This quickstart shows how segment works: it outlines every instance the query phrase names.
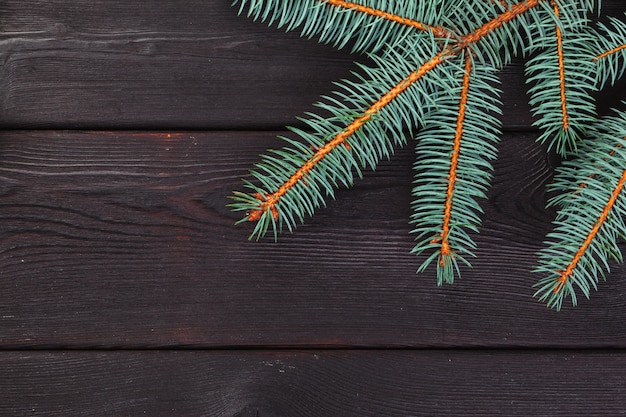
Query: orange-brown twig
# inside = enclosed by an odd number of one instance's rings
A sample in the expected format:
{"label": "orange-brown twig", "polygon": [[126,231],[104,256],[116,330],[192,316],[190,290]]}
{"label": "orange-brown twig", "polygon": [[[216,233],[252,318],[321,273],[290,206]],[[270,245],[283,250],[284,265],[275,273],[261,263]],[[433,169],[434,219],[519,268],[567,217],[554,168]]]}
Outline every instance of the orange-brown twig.
{"label": "orange-brown twig", "polygon": [[[565,67],[563,48],[563,36],[560,27],[557,25],[555,26],[557,42],[557,48],[559,71],[560,94],[561,100],[562,121],[563,129],[568,131],[569,125],[569,118],[568,113],[566,92]],[[560,13],[558,5],[556,1],[552,2],[557,19],[560,17]]]}
{"label": "orange-brown twig", "polygon": [[468,45],[476,43],[487,35],[520,15],[521,15],[539,4],[540,2],[546,0],[527,0],[511,6],[510,9],[502,13],[493,19],[487,22],[473,32],[462,37],[458,46],[459,50],[465,49]]}
{"label": "orange-brown twig", "polygon": [[[345,141],[358,130],[377,113],[411,85],[448,58],[468,50],[468,46],[479,41],[486,35],[546,0],[527,0],[511,6],[510,8],[471,33],[464,36],[457,41],[453,48],[446,49],[424,64],[384,95],[346,128],[314,153],[291,177],[274,192],[266,195],[256,195],[255,197],[260,201],[259,208],[250,212],[247,219],[251,221],[259,220],[263,213],[270,212],[276,220],[280,216],[275,204],[313,169],[315,165],[339,145],[348,145]],[[445,28],[433,27],[383,11],[375,9],[355,3],[342,0],[320,0],[334,6],[354,10],[414,27],[419,30],[432,31],[438,37]],[[442,251],[445,251],[447,241],[443,239],[448,233],[442,233]],[[459,115],[461,126],[465,115]],[[456,39],[453,33],[447,32],[452,37]],[[455,177],[451,181],[454,186]],[[469,78],[463,82],[469,82]]]}
{"label": "orange-brown twig", "polygon": [[598,61],[599,60],[607,57],[624,49],[626,49],[626,44],[624,44],[617,47],[603,53],[595,57],[594,56],[594,61]]}
{"label": "orange-brown twig", "polygon": [[613,191],[609,200],[583,243],[579,248],[572,260],[564,271],[560,272],[560,276],[554,289],[555,294],[559,292],[563,288],[579,262],[587,250],[589,246],[593,241],[607,218],[626,182],[626,170],[624,170],[621,177]]}
{"label": "orange-brown twig", "polygon": [[438,37],[444,38],[453,35],[447,29],[441,26],[436,27],[427,25],[421,22],[410,19],[385,11],[373,8],[352,2],[341,0],[321,0],[331,5],[342,8],[349,9],[362,13],[378,17],[404,25],[409,26],[421,31],[431,31]]}
{"label": "orange-brown twig", "polygon": [[470,84],[470,74],[472,67],[472,60],[469,52],[466,57],[463,80],[460,98],[459,109],[457,117],[456,128],[450,167],[448,177],[448,183],[445,203],[442,229],[441,236],[440,265],[444,262],[444,257],[450,256],[449,234],[450,230],[450,223],[452,215],[453,197],[455,189],[458,163],[461,149],[461,143],[464,131],[464,124]]}
{"label": "orange-brown twig", "polygon": [[275,218],[279,217],[275,207],[279,200],[293,187],[307,175],[314,167],[318,163],[335,148],[340,145],[346,145],[346,140],[358,130],[377,113],[385,107],[403,92],[429,72],[443,62],[448,57],[449,53],[439,53],[399,83],[366,110],[362,116],[356,119],[342,131],[321,147],[277,190],[271,194],[263,196],[259,195],[257,197],[261,202],[258,210],[254,210],[248,214],[248,220],[252,221],[259,220],[261,215],[265,212],[271,212]]}

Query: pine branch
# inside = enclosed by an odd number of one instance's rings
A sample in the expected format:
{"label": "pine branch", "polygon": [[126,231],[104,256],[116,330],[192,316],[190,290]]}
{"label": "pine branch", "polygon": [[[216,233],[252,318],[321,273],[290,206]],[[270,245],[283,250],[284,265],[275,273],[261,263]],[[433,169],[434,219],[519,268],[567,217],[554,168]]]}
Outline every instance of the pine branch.
{"label": "pine branch", "polygon": [[561,194],[550,203],[560,207],[555,223],[555,230],[548,235],[547,247],[540,252],[540,264],[536,271],[547,275],[538,282],[536,295],[549,306],[560,310],[565,297],[569,296],[573,304],[577,303],[576,288],[580,289],[588,299],[591,288],[597,289],[597,281],[609,270],[608,261],[610,257],[621,262],[622,257],[616,241],[626,232],[624,221],[626,214],[626,196],[623,191],[626,180],[626,114],[622,113],[617,117],[607,118],[599,122],[591,135],[593,139],[588,141],[581,147],[578,158],[567,162],[558,170],[551,189]]}
{"label": "pine branch", "polygon": [[[315,209],[325,203],[321,188],[329,195],[333,195],[332,187],[336,182],[335,178],[325,176],[325,167],[319,170],[322,176],[319,181],[304,181],[305,177],[310,177],[314,167],[320,164],[334,150],[357,132],[376,114],[427,73],[450,57],[460,53],[470,46],[538,4],[542,0],[532,0],[525,4],[513,6],[449,47],[444,46],[442,51],[414,71],[388,91],[343,130],[337,133],[330,139],[324,138],[325,144],[318,144],[319,140],[308,140],[316,151],[311,155],[305,154],[306,150],[290,148],[279,153],[283,160],[265,155],[264,162],[258,166],[262,172],[255,171],[251,173],[264,184],[264,189],[247,182],[246,185],[254,191],[250,194],[236,192],[232,198],[236,201],[232,206],[234,210],[247,212],[245,220],[258,222],[252,234],[258,239],[265,235],[271,226],[275,236],[284,223],[292,231],[298,221],[303,222],[305,214],[312,215]],[[344,184],[348,185],[352,183],[350,171],[355,164],[349,156],[343,163]],[[283,210],[278,207],[280,201],[290,194],[294,194],[292,199],[288,198]],[[379,158],[366,153],[370,165],[375,166]],[[340,115],[342,109],[331,106],[324,106],[325,109]],[[309,125],[315,129],[320,129],[315,121]],[[328,126],[324,126],[323,132],[328,134]],[[284,178],[281,184],[277,182],[276,178]],[[296,132],[306,138],[306,132]],[[413,41],[420,39],[414,36]],[[358,142],[352,145],[358,147]],[[286,177],[286,171],[291,173]]]}
{"label": "pine branch", "polygon": [[[517,3],[506,0],[501,1],[463,2],[453,2],[454,6],[445,14],[446,26],[457,28],[457,31],[464,34],[459,45],[460,50],[469,46],[480,60],[496,68],[500,68],[509,63],[512,57],[525,51],[524,41],[532,43],[536,34],[530,34],[529,28],[535,27],[542,30],[542,26],[536,24],[543,18],[537,10],[548,0],[530,0]],[[489,20],[485,21],[485,16],[491,16]]]}
{"label": "pine branch", "polygon": [[[563,50],[563,36],[562,31],[559,25],[555,25],[556,45],[558,60],[559,86],[561,102],[562,124],[562,129],[566,131],[570,128],[568,109],[566,89],[565,64],[565,60]],[[553,5],[557,18],[560,18],[559,7],[554,1]]]}
{"label": "pine branch", "polygon": [[586,10],[579,10],[575,7],[568,14],[581,13],[573,24],[563,19],[563,13],[573,6],[561,6],[558,2],[552,1],[554,14],[558,20],[553,26],[553,31],[543,36],[537,36],[535,40],[537,55],[526,63],[527,82],[534,84],[529,90],[531,109],[538,119],[534,124],[543,131],[538,140],[542,142],[548,142],[548,150],[554,149],[563,156],[576,151],[576,145],[585,135],[586,129],[596,121],[596,111],[591,93],[596,90],[596,82],[595,67],[592,61],[594,54],[590,46],[592,37],[588,30],[579,30],[581,22],[586,22]]}
{"label": "pine branch", "polygon": [[[247,181],[246,186],[252,190],[251,194],[236,192],[233,197],[235,203],[231,205],[234,211],[246,211],[245,220],[258,222],[251,236],[262,238],[271,226],[275,235],[285,225],[291,230],[308,215],[312,215],[315,209],[326,202],[324,194],[332,196],[339,182],[346,186],[352,185],[352,169],[369,165],[374,169],[379,159],[392,153],[394,144],[405,144],[405,129],[413,129],[419,124],[412,109],[427,108],[428,91],[416,85],[421,79],[447,60],[450,54],[437,51],[438,45],[431,36],[429,51],[408,48],[402,56],[391,51],[380,58],[372,57],[380,66],[374,69],[362,68],[369,76],[360,83],[345,82],[345,93],[336,93],[343,100],[339,101],[329,98],[319,106],[336,116],[324,119],[311,114],[309,119],[303,119],[316,134],[312,134],[298,129],[292,129],[308,143],[306,147],[288,138],[291,147],[274,153],[281,158],[265,155],[258,171],[251,172],[261,183],[262,188]],[[355,118],[356,109],[341,104],[350,101],[349,95],[353,95],[357,106],[367,99],[376,100]],[[397,73],[418,67],[406,76]],[[347,126],[341,128],[336,124],[348,121]],[[392,142],[388,140],[390,133],[396,139]],[[394,68],[389,67],[390,62],[394,63]],[[391,78],[400,78],[399,83]],[[415,60],[421,60],[419,67]]]}
{"label": "pine branch", "polygon": [[242,221],[256,222],[251,237],[261,238],[272,228],[275,237],[285,227],[291,230],[325,202],[339,186],[350,186],[364,167],[373,167],[414,135],[417,144],[411,221],[416,242],[413,252],[427,255],[418,272],[435,262],[438,283],[451,283],[460,273],[459,262],[468,265],[475,247],[469,233],[478,233],[482,212],[478,200],[484,198],[490,182],[491,160],[496,157],[495,144],[501,134],[496,114],[500,112],[494,74],[516,55],[532,56],[525,65],[531,104],[541,133],[538,139],[567,157],[577,154],[577,159],[562,164],[550,189],[560,194],[550,202],[560,208],[547,248],[541,252],[538,270],[546,275],[538,284],[537,297],[558,309],[568,295],[576,304],[576,287],[586,295],[608,268],[608,258],[622,259],[615,239],[623,235],[626,210],[622,191],[626,183],[626,152],[619,138],[626,137],[626,121],[623,116],[602,122],[611,126],[610,131],[601,124],[590,130],[597,118],[590,92],[623,75],[626,58],[626,24],[614,19],[597,31],[591,28],[587,15],[597,6],[594,0],[429,0],[235,0],[248,15],[291,30],[299,28],[304,36],[315,36],[338,47],[350,45],[355,52],[367,53],[375,65],[361,68],[355,79],[336,84],[340,89],[316,105],[330,117],[309,113],[302,121],[306,129],[290,128],[299,139],[283,138],[287,146],[264,155],[246,185],[248,193],[234,192],[232,208],[246,213]]}
{"label": "pine branch", "polygon": [[[375,53],[390,45],[396,44],[417,30],[422,31],[426,30],[438,34],[445,35],[432,22],[440,21],[444,0],[429,0],[429,2],[417,2],[413,0],[401,0],[390,3],[399,11],[383,10],[358,3],[335,0],[235,0],[235,4],[239,4],[239,13],[243,13],[246,8],[248,17],[291,30],[300,28],[302,35],[308,37],[319,36],[320,42],[329,43],[340,49],[350,45],[353,52],[362,52]],[[377,4],[375,0],[360,3]],[[401,16],[400,11],[405,11]]]}
{"label": "pine branch", "polygon": [[619,52],[626,49],[626,44],[622,44],[617,46],[594,57],[595,60],[601,60]]}
{"label": "pine branch", "polygon": [[595,44],[595,54],[594,61],[597,65],[597,82],[600,88],[604,87],[607,83],[613,85],[617,79],[621,78],[626,68],[626,23],[614,18],[609,18],[609,25],[601,24],[599,30],[594,38]]}
{"label": "pine branch", "polygon": [[455,134],[448,178],[448,184],[446,194],[443,223],[440,244],[441,244],[439,265],[444,267],[450,257],[455,257],[450,248],[450,226],[452,214],[452,208],[455,191],[460,152],[461,150],[461,143],[464,133],[464,125],[470,85],[470,80],[472,68],[472,60],[469,54],[465,58],[465,64],[462,87],[460,94],[460,100],[457,118]]}
{"label": "pine branch", "polygon": [[443,62],[445,59],[444,55],[438,54],[400,82],[367,109],[361,116],[356,119],[341,132],[334,136],[331,140],[327,142],[312,155],[306,161],[292,176],[275,191],[270,194],[257,197],[261,202],[258,209],[252,210],[248,216],[248,220],[257,222],[264,213],[270,212],[276,220],[279,216],[276,206],[280,199],[291,189],[304,179],[315,167],[320,162],[338,146],[343,145],[348,149],[351,148],[347,140],[356,133],[367,122],[414,83],[419,80],[427,73]]}
{"label": "pine branch", "polygon": [[439,38],[444,38],[453,37],[452,33],[442,26],[431,26],[422,22],[404,17],[390,12],[370,7],[357,3],[340,0],[320,0],[326,2],[331,5],[340,8],[348,9],[353,11],[380,18],[402,25],[408,26],[421,31],[429,31]]}
{"label": "pine branch", "polygon": [[482,211],[475,198],[484,198],[489,185],[491,166],[488,161],[496,157],[496,150],[494,146],[500,134],[500,124],[494,115],[500,112],[498,99],[494,96],[493,84],[497,81],[493,78],[493,71],[482,67],[475,68],[470,52],[464,55],[464,65],[458,67],[456,89],[440,96],[434,104],[440,111],[432,114],[416,138],[417,142],[414,187],[412,194],[414,198],[412,221],[417,242],[412,252],[419,254],[431,252],[418,271],[423,271],[432,261],[437,260],[437,284],[453,283],[455,275],[460,275],[459,261],[469,266],[466,256],[472,256],[475,245],[465,230],[477,232]]}

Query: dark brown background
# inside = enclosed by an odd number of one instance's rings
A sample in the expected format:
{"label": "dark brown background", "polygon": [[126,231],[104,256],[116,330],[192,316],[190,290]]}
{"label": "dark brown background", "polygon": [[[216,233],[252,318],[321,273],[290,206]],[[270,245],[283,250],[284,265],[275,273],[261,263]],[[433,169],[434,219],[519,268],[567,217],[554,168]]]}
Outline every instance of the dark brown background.
{"label": "dark brown background", "polygon": [[[412,244],[409,227],[412,151],[404,148],[351,189],[338,191],[336,199],[292,235],[282,235],[278,241],[248,242],[250,225],[234,226],[238,217],[227,209],[228,197],[265,149],[282,145],[276,136],[332,87],[332,81],[348,77],[360,57],[239,17],[229,0],[152,1],[7,0],[0,3],[0,313],[0,416],[268,416],[617,415],[626,412],[626,269],[618,264],[590,300],[556,314],[532,298],[533,264],[554,213],[545,209],[545,187],[558,160],[537,143],[526,101],[521,60],[501,72],[505,131],[479,237],[478,257],[456,285],[437,288],[433,273],[414,274],[422,260],[409,254]],[[619,104],[626,84],[597,95],[602,113]],[[619,15],[625,8],[620,0],[604,0],[604,14]]]}

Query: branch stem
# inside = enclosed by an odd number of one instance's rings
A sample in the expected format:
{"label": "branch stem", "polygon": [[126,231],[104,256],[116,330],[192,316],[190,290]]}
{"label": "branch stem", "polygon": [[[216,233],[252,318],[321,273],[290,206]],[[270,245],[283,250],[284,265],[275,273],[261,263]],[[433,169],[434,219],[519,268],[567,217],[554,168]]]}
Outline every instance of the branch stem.
{"label": "branch stem", "polygon": [[600,60],[618,52],[624,49],[626,49],[626,44],[624,44],[616,47],[599,55],[595,56],[593,60],[596,61]]}
{"label": "branch stem", "polygon": [[528,0],[512,5],[510,9],[502,13],[472,32],[462,37],[458,47],[460,49],[465,49],[468,45],[476,43],[490,33],[536,6],[543,0]]}
{"label": "branch stem", "polygon": [[348,145],[347,140],[367,122],[412,85],[444,61],[450,56],[450,52],[441,52],[425,63],[418,69],[401,81],[366,110],[363,115],[356,119],[351,123],[341,132],[335,136],[321,147],[317,149],[313,155],[283,184],[274,193],[264,196],[258,195],[257,198],[261,201],[259,209],[251,211],[248,216],[248,220],[252,221],[259,220],[261,215],[266,212],[271,212],[276,219],[278,216],[278,212],[275,206],[284,195],[299,182],[322,160],[334,149],[340,145]]}
{"label": "branch stem", "polygon": [[[569,125],[569,118],[567,104],[566,89],[565,66],[565,62],[563,50],[563,36],[560,28],[557,24],[555,27],[556,33],[558,59],[560,91],[561,101],[562,121],[563,129],[568,131]],[[560,18],[560,13],[558,5],[556,1],[552,2],[557,19]]]}
{"label": "branch stem", "polygon": [[385,19],[402,25],[409,26],[421,31],[431,31],[438,37],[444,38],[448,37],[452,37],[452,32],[441,26],[431,26],[415,20],[410,19],[385,11],[373,8],[352,2],[341,0],[320,0],[326,3],[336,7],[353,10],[358,12]]}
{"label": "branch stem", "polygon": [[[473,32],[462,37],[450,48],[445,49],[401,81],[366,110],[363,115],[357,118],[344,129],[321,147],[284,183],[274,192],[266,195],[256,194],[259,204],[258,208],[248,212],[247,221],[258,221],[263,214],[270,213],[276,221],[280,215],[276,206],[280,199],[297,184],[322,160],[339,145],[349,146],[347,140],[376,114],[417,81],[447,59],[467,51],[466,68],[471,69],[471,60],[469,46],[477,42],[490,33],[536,6],[543,0],[526,0],[520,3],[512,5],[509,9],[481,26]],[[387,12],[344,0],[320,0],[330,5],[376,16],[398,23],[411,26],[419,30],[431,31],[437,36],[443,35],[458,39],[454,34],[441,27],[434,27]],[[461,101],[461,107],[458,118],[457,138],[460,146],[467,94],[466,89],[469,85],[470,71],[466,70]],[[458,162],[458,151],[455,150],[449,181],[449,199],[456,180],[456,166]],[[449,221],[444,228],[441,238],[443,254],[449,254],[450,250],[447,241],[449,230]],[[446,219],[451,215],[451,199],[446,205]]]}
{"label": "branch stem", "polygon": [[450,225],[452,215],[453,199],[456,183],[458,163],[461,150],[461,142],[463,137],[465,116],[470,84],[472,64],[471,54],[468,51],[466,56],[462,87],[460,95],[459,109],[457,117],[456,127],[450,166],[449,172],[441,236],[440,262],[440,266],[443,266],[445,258],[451,254],[449,241]]}
{"label": "branch stem", "polygon": [[597,235],[601,227],[607,219],[621,192],[626,182],[626,170],[624,170],[621,177],[613,191],[609,199],[602,212],[583,243],[566,269],[559,274],[561,274],[553,291],[556,294],[562,290],[566,284],[568,279],[572,274],[581,259]]}

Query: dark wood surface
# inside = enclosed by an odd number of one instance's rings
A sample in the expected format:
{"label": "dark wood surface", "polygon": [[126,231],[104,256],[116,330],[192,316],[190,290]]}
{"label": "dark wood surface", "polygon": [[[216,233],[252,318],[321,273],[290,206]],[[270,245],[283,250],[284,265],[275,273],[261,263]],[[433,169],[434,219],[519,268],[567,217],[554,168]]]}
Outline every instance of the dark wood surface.
{"label": "dark wood surface", "polygon": [[[0,92],[0,314],[0,416],[237,416],[614,415],[626,413],[626,267],[612,264],[612,273],[590,300],[556,314],[532,298],[533,264],[554,213],[545,209],[546,187],[559,160],[535,142],[519,60],[502,73],[505,130],[479,236],[477,258],[455,286],[436,287],[433,271],[415,275],[421,259],[409,254],[413,242],[409,232],[412,149],[403,149],[333,201],[291,235],[283,234],[278,241],[248,242],[250,225],[233,225],[239,217],[228,210],[228,197],[265,149],[282,145],[276,136],[353,69],[356,56],[239,17],[227,1],[42,1],[6,0],[0,8]],[[626,83],[596,95],[602,112],[619,105]],[[603,13],[616,15],[625,9],[619,0],[605,0]]]}
{"label": "dark wood surface", "polygon": [[18,417],[37,415],[74,417],[109,416],[235,416],[239,417],[328,416],[370,416],[375,417],[455,415],[493,416],[528,415],[563,416],[614,416],[623,414],[625,376],[616,370],[626,367],[626,356],[623,352],[535,351],[385,351],[233,351],[7,352],[0,356],[0,370],[7,378],[0,381],[3,392],[12,401],[0,403],[0,414]]}
{"label": "dark wood surface", "polygon": [[536,277],[531,271],[553,213],[544,209],[544,188],[550,177],[549,159],[531,134],[508,134],[504,136],[489,199],[483,203],[486,218],[477,239],[479,247],[473,269],[466,269],[456,286],[436,287],[433,271],[415,275],[421,259],[409,254],[412,244],[409,228],[412,150],[402,150],[350,190],[341,190],[331,204],[294,233],[281,236],[278,241],[248,242],[251,225],[234,226],[238,216],[227,210],[228,196],[265,148],[280,144],[274,132],[196,132],[170,133],[10,131],[0,134],[0,172],[3,178],[0,220],[4,226],[0,255],[3,299],[0,326],[4,345],[16,348],[44,346],[53,348],[214,346],[410,346],[595,347],[626,346],[625,320],[626,272],[620,264],[590,301],[557,314],[531,298]]}
{"label": "dark wood surface", "polygon": [[[0,124],[8,128],[113,129],[234,129],[238,130],[281,129],[312,108],[312,103],[332,90],[332,82],[349,76],[355,61],[365,62],[365,57],[332,48],[239,16],[228,0],[186,0],[184,5],[172,0],[153,0],[148,6],[143,0],[88,1],[82,0],[7,0],[0,13],[2,28],[0,35],[0,85],[4,94],[0,106]],[[522,129],[530,125],[522,61],[518,60],[503,71],[501,76],[505,92],[503,121],[506,127]],[[624,13],[619,0],[603,1],[603,13],[609,15]],[[611,103],[621,99],[618,88],[604,93]]]}

